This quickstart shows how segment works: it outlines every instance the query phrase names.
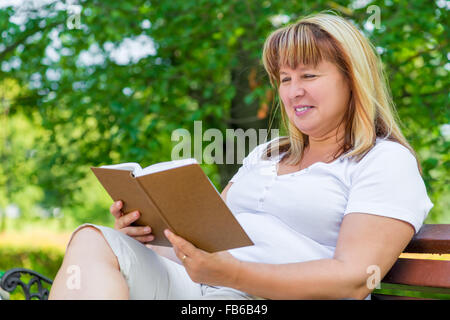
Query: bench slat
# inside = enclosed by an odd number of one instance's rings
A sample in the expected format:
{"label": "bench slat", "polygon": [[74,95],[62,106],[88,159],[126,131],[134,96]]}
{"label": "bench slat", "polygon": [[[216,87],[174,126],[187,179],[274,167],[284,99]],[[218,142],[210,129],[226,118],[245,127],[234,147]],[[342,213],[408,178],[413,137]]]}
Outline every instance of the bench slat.
{"label": "bench slat", "polygon": [[404,251],[408,253],[427,253],[450,254],[450,224],[424,224],[419,231],[413,238]]}
{"label": "bench slat", "polygon": [[381,281],[386,283],[401,284],[413,286],[433,287],[442,288],[450,288],[450,261],[415,259],[411,259],[399,258],[392,268]]}

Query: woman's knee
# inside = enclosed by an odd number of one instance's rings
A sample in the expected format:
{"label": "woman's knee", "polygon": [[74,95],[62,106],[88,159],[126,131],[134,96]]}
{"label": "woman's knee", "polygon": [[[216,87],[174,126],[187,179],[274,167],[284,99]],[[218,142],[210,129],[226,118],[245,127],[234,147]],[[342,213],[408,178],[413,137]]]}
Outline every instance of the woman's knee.
{"label": "woman's knee", "polygon": [[87,225],[75,230],[67,247],[66,254],[76,255],[80,255],[83,257],[95,258],[109,261],[115,265],[118,265],[117,260],[114,253],[100,230],[92,226]]}
{"label": "woman's knee", "polygon": [[72,235],[68,245],[68,247],[78,246],[80,245],[85,246],[89,246],[89,244],[104,241],[106,241],[103,236],[101,232],[101,231],[94,227],[87,225],[89,226],[84,226],[80,227],[72,233]]}

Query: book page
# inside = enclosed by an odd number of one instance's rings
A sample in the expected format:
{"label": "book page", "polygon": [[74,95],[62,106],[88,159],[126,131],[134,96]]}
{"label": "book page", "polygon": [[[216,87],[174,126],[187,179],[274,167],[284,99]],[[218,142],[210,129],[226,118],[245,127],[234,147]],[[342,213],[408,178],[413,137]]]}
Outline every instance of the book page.
{"label": "book page", "polygon": [[151,165],[145,168],[135,172],[134,175],[137,177],[153,173],[171,169],[191,164],[196,164],[198,163],[196,159],[194,158],[187,158],[189,159],[185,159],[169,161],[159,163]]}
{"label": "book page", "polygon": [[127,162],[129,163],[124,163],[112,165],[106,165],[99,167],[101,168],[110,169],[123,170],[130,171],[134,174],[132,175],[136,175],[137,172],[141,172],[142,170],[140,164],[133,162]]}

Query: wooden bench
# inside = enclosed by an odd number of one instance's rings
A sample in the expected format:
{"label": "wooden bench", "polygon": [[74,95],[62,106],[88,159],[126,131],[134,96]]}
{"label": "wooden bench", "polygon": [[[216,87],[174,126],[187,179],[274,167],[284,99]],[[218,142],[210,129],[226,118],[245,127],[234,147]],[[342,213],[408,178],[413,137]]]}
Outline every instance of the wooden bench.
{"label": "wooden bench", "polygon": [[[400,257],[385,277],[381,280],[381,289],[375,289],[372,295],[372,300],[423,299],[423,297],[408,297],[407,294],[394,295],[391,291],[396,291],[401,290],[400,293],[416,292],[422,295],[443,295],[438,299],[450,299],[450,261],[404,258]],[[430,254],[450,254],[450,224],[424,224],[418,234],[417,233],[403,252],[407,253]],[[45,277],[31,270],[21,268],[13,269],[6,271],[0,281],[0,287],[7,292],[11,292],[15,290],[17,286],[21,286],[23,290],[26,299],[30,299],[35,298],[44,300],[48,298],[48,290],[42,286],[43,283],[52,284],[52,280]],[[27,283],[23,282],[20,277],[25,274],[33,276]],[[38,291],[37,293],[31,293],[31,288],[36,283]]]}
{"label": "wooden bench", "polygon": [[[372,299],[377,300],[404,300],[427,299],[425,296],[437,296],[437,299],[450,299],[450,261],[439,260],[403,258],[402,254],[391,269],[381,281],[381,289],[375,289],[372,295]],[[450,254],[450,224],[425,224],[413,238],[404,251],[404,253],[425,254]],[[399,291],[406,294],[397,295],[389,294],[389,291]]]}

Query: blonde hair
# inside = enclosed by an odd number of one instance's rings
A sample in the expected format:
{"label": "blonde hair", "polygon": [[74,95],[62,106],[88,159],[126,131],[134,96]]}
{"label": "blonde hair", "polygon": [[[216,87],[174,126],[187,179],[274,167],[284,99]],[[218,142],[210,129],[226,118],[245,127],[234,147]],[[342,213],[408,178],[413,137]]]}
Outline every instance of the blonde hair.
{"label": "blonde hair", "polygon": [[[358,161],[373,147],[377,137],[395,141],[406,147],[416,156],[414,151],[403,135],[397,122],[397,117],[384,70],[380,58],[370,41],[361,34],[357,28],[343,18],[335,14],[318,13],[304,17],[294,23],[276,30],[269,35],[264,44],[262,60],[272,86],[278,90],[280,83],[279,68],[284,65],[294,69],[300,64],[317,66],[323,59],[337,66],[344,76],[350,86],[351,94],[350,103],[343,121],[345,121],[345,133],[344,144],[341,151],[345,153],[345,157],[354,157]],[[286,152],[287,164],[296,165],[300,162],[304,149],[308,144],[308,137],[304,134],[288,119],[283,105],[281,111],[282,123],[289,132],[289,136],[278,139],[267,148],[266,157],[278,152]],[[419,161],[418,166],[421,172]],[[282,101],[278,99],[282,106]]]}

